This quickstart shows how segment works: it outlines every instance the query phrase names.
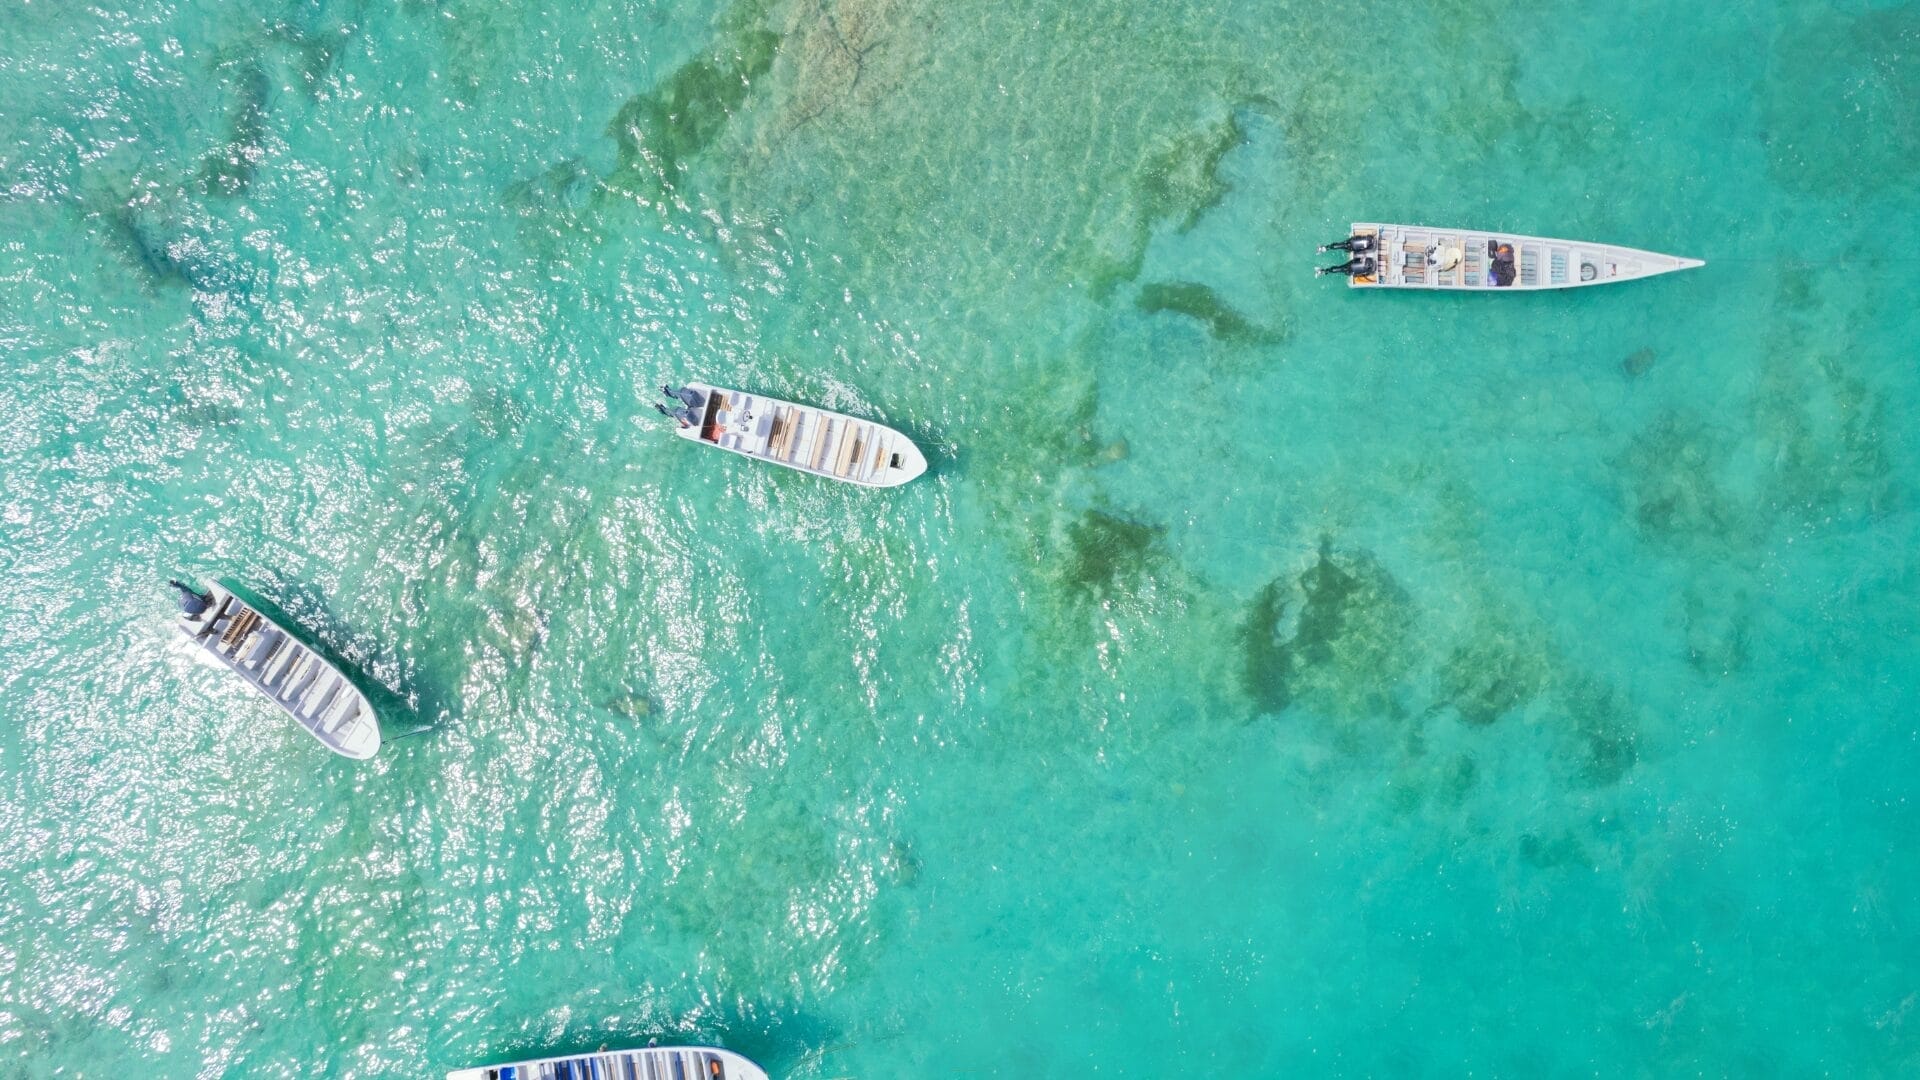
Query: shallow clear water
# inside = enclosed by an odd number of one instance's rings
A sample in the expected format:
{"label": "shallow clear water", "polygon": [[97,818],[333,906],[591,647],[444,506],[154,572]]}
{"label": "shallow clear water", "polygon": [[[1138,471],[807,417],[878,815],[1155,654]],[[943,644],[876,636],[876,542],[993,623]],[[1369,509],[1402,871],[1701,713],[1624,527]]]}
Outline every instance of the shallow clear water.
{"label": "shallow clear water", "polygon": [[[1229,1075],[1908,1074],[1920,1067],[1914,699],[1920,689],[1914,251],[1920,191],[1920,3],[1400,5],[739,0],[701,5],[410,3],[16,5],[0,11],[0,357],[0,1074],[392,1077],[652,1038],[724,1042],[786,1076],[1137,1075],[1179,1068]],[[1709,259],[1707,269],[1617,288],[1525,297],[1357,296],[1308,276],[1311,249],[1357,218],[1467,224],[1616,241]],[[334,758],[172,640],[166,576],[232,576],[308,622],[378,687],[393,743],[366,766]],[[659,382],[699,377],[888,418],[930,450],[930,477],[888,494],[832,486],[673,441],[645,402]]]}

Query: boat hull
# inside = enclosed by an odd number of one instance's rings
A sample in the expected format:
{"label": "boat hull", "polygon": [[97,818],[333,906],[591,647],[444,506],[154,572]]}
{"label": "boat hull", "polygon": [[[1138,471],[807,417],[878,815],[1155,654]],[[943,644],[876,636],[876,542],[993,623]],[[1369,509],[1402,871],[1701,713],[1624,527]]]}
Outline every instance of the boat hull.
{"label": "boat hull", "polygon": [[769,1080],[766,1072],[743,1056],[720,1048],[694,1046],[690,1047],[661,1047],[568,1056],[455,1070],[447,1073],[447,1080],[684,1080]]}
{"label": "boat hull", "polygon": [[924,474],[928,460],[905,434],[879,423],[820,408],[697,382],[685,387],[701,396],[702,405],[693,411],[700,423],[683,425],[676,434],[683,439],[813,475],[870,488],[898,487]]}
{"label": "boat hull", "polygon": [[382,742],[377,716],[365,695],[334,665],[311,645],[224,585],[216,582],[207,588],[213,602],[201,615],[181,615],[175,626],[189,641],[275,705],[299,727],[333,752],[357,761],[375,756]]}
{"label": "boat hull", "polygon": [[[1704,261],[1613,245],[1478,230],[1377,223],[1354,223],[1350,235],[1378,237],[1375,275],[1349,277],[1348,285],[1356,289],[1410,289],[1434,291],[1529,292],[1613,284],[1704,266]],[[1502,275],[1497,266],[1503,245],[1512,272],[1507,284],[1499,284]]]}

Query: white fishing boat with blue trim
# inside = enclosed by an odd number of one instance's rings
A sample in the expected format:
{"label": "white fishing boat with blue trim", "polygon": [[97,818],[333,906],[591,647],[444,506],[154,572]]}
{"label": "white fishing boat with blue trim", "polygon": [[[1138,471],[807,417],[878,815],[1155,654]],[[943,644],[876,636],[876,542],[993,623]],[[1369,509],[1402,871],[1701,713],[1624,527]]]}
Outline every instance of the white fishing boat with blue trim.
{"label": "white fishing boat with blue trim", "polygon": [[1612,284],[1704,266],[1704,261],[1620,246],[1477,230],[1451,229],[1399,224],[1353,223],[1348,238],[1320,247],[1320,252],[1341,252],[1349,256],[1345,264],[1316,268],[1316,275],[1345,275],[1350,287],[1468,291],[1532,291]]}
{"label": "white fishing boat with blue trim", "polygon": [[169,583],[178,591],[181,611],[177,627],[192,643],[269,700],[329,750],[351,759],[362,760],[372,758],[382,745],[377,717],[367,698],[332,662],[222,584],[214,583],[203,593],[177,581]]}
{"label": "white fishing boat with blue trim", "polygon": [[675,407],[656,404],[658,410],[678,420],[680,438],[804,472],[865,487],[882,488],[903,485],[927,470],[927,460],[910,438],[886,425],[819,408],[697,382],[681,387],[661,387]]}
{"label": "white fishing boat with blue trim", "polygon": [[765,1070],[737,1053],[713,1047],[689,1046],[685,1047],[661,1047],[595,1053],[454,1070],[447,1074],[447,1080],[770,1080]]}

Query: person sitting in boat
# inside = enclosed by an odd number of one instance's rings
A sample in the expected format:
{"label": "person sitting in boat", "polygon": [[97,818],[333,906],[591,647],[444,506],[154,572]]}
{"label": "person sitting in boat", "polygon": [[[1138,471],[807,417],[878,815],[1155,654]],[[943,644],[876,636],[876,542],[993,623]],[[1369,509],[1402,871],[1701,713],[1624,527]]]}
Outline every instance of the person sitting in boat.
{"label": "person sitting in boat", "polygon": [[212,595],[197,592],[178,580],[170,580],[168,584],[179,592],[178,601],[182,612],[189,617],[197,617],[206,611],[212,604]]}
{"label": "person sitting in boat", "polygon": [[1319,252],[1338,251],[1344,251],[1350,254],[1365,254],[1375,250],[1377,238],[1371,235],[1360,235],[1356,234],[1343,240],[1319,247]]}
{"label": "person sitting in boat", "polygon": [[1487,245],[1490,258],[1489,275],[1496,286],[1502,287],[1511,286],[1516,279],[1517,273],[1513,245],[1489,238]]}
{"label": "person sitting in boat", "polygon": [[1342,264],[1330,267],[1316,268],[1316,276],[1327,274],[1335,274],[1362,277],[1372,276],[1375,272],[1377,265],[1375,260],[1368,256],[1355,256]]}

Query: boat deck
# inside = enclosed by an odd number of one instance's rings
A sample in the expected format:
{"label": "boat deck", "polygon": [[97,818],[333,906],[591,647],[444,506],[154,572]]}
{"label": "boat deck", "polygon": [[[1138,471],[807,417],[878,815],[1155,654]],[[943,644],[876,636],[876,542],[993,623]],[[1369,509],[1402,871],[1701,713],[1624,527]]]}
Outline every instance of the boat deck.
{"label": "boat deck", "polygon": [[341,755],[361,759],[372,756],[380,744],[377,721],[366,698],[335,666],[227,589],[216,584],[209,589],[215,602],[198,617],[182,615],[179,626],[188,639],[269,699],[317,739]]}
{"label": "boat deck", "polygon": [[767,1080],[766,1073],[735,1053],[704,1047],[674,1047],[605,1052],[506,1065],[457,1070],[448,1074],[448,1080]]}
{"label": "boat deck", "polygon": [[680,434],[729,450],[818,475],[867,486],[893,486],[921,474],[926,460],[908,438],[886,425],[821,409],[751,394],[695,384],[706,397],[697,430],[687,429]]}
{"label": "boat deck", "polygon": [[[1384,287],[1443,289],[1555,289],[1612,283],[1703,265],[1700,261],[1618,246],[1489,232],[1388,224],[1354,223],[1351,234],[1378,236],[1377,271],[1374,275],[1352,277],[1348,283],[1355,288]],[[1494,252],[1504,246],[1509,250],[1514,271],[1511,282],[1502,286],[1493,270]]]}

